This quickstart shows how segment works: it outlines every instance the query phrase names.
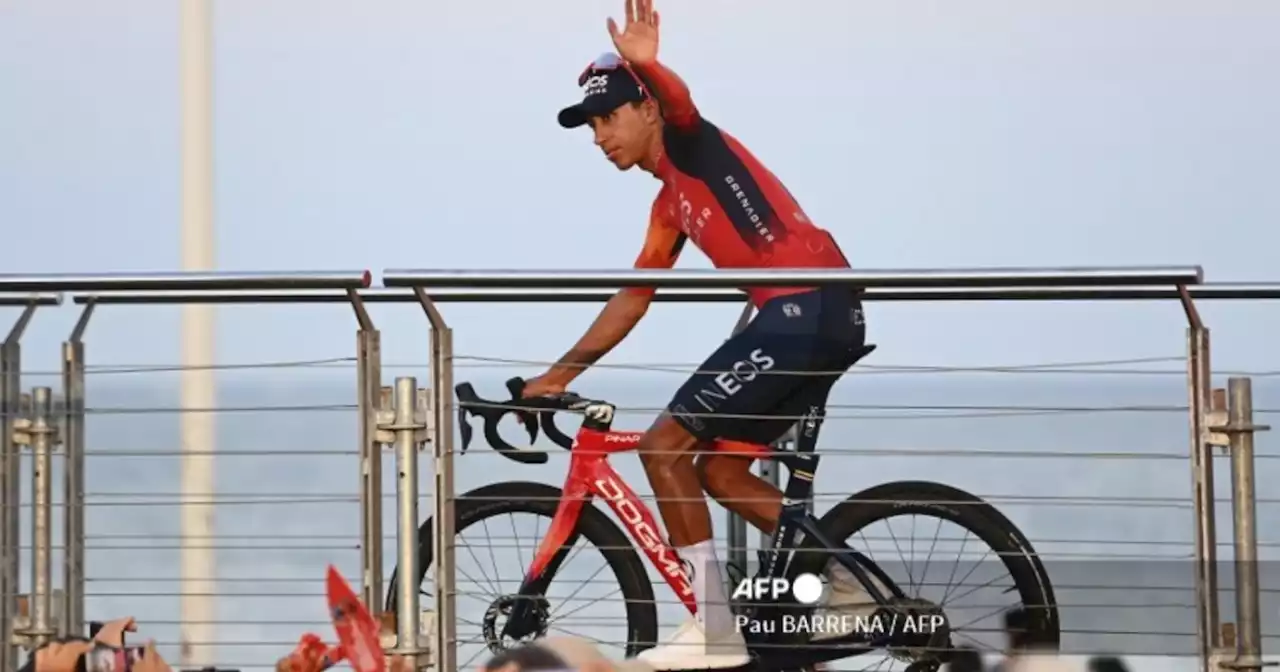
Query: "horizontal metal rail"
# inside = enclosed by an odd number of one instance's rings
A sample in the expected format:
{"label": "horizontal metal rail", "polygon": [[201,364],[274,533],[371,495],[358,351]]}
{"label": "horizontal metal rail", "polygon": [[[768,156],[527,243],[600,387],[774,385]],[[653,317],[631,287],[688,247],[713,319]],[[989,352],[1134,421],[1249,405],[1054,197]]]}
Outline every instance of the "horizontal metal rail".
{"label": "horizontal metal rail", "polygon": [[[997,288],[931,289],[905,290],[869,288],[863,298],[867,301],[893,302],[1000,301],[1126,301],[1177,300],[1181,296],[1175,288],[1102,286],[1078,288],[1065,287],[1012,289]],[[226,304],[285,304],[344,303],[351,299],[346,292],[325,290],[220,291],[132,291],[104,294],[74,293],[71,298],[75,304],[174,304],[197,303]],[[538,289],[524,290],[441,288],[429,290],[430,299],[438,303],[597,303],[614,296],[615,289]],[[1209,283],[1187,288],[1191,298],[1198,300],[1280,300],[1280,283]],[[741,303],[746,295],[736,290],[662,289],[655,293],[654,301],[673,303]],[[364,303],[417,303],[418,298],[408,289],[362,289],[358,293]]]}
{"label": "horizontal metal rail", "polygon": [[34,294],[0,294],[0,306],[54,306],[61,305],[63,298],[62,293],[36,293]]}
{"label": "horizontal metal rail", "polygon": [[965,269],[895,269],[875,270],[819,269],[568,270],[437,270],[390,269],[382,272],[383,285],[387,287],[434,287],[603,288],[636,287],[732,288],[742,286],[808,286],[814,284],[845,284],[866,287],[922,288],[929,287],[1002,287],[1199,285],[1203,283],[1203,269],[1198,266],[1127,266],[1121,267],[1005,268]]}
{"label": "horizontal metal rail", "polygon": [[132,290],[207,290],[300,289],[356,289],[369,287],[373,281],[369,270],[355,271],[183,272],[83,274],[0,274],[0,292],[43,292],[76,291],[105,292]]}

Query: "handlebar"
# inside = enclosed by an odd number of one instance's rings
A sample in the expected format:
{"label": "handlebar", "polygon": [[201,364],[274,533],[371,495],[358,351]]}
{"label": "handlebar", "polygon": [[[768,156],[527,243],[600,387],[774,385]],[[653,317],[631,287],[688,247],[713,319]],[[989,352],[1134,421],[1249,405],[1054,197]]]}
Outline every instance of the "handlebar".
{"label": "handlebar", "polygon": [[542,464],[548,461],[547,453],[519,449],[506,442],[497,431],[498,422],[508,413],[514,413],[527,429],[531,443],[536,440],[539,429],[555,444],[567,450],[573,446],[573,438],[560,430],[554,423],[553,416],[557,411],[581,411],[597,401],[587,399],[571,392],[550,396],[521,398],[527,382],[518,376],[506,381],[506,387],[511,396],[511,400],[499,402],[481,398],[470,383],[461,383],[454,388],[459,403],[458,422],[463,442],[461,453],[466,451],[472,437],[472,429],[468,422],[468,415],[479,417],[483,424],[482,432],[489,445],[505,457],[526,464]]}

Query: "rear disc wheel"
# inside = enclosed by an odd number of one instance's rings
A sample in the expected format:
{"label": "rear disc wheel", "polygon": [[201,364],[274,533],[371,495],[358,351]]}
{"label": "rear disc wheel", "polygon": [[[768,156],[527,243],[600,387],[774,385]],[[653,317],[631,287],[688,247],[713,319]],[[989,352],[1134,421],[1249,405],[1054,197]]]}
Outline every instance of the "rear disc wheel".
{"label": "rear disc wheel", "polygon": [[[1054,594],[1046,572],[1032,545],[1010,520],[982,499],[951,486],[918,480],[880,484],[850,497],[829,510],[818,522],[822,531],[834,543],[842,543],[864,555],[911,600],[937,606],[945,618],[949,648],[959,646],[988,651],[1003,651],[1007,644],[1001,616],[1016,611],[1025,621],[1024,643],[1054,651],[1060,646],[1060,627]],[[829,557],[814,540],[805,539],[789,574],[790,579],[805,573],[824,576]],[[905,650],[885,653],[899,665],[926,669],[932,663],[945,662],[947,651]],[[830,664],[830,669],[863,669],[851,658]],[[942,533],[944,523],[961,532]],[[911,522],[888,524],[901,516]],[[860,661],[878,653],[873,652],[856,658]],[[957,558],[948,564],[947,555]]]}

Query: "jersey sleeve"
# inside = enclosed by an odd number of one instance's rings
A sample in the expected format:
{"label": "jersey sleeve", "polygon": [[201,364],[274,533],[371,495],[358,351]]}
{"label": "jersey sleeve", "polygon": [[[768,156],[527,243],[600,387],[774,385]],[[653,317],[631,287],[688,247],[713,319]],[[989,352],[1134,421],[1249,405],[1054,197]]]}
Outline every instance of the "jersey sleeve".
{"label": "jersey sleeve", "polygon": [[656,61],[636,65],[634,69],[661,105],[663,118],[668,125],[683,133],[693,132],[699,130],[702,119],[699,111],[693,101],[689,88],[675,72]]}
{"label": "jersey sleeve", "polygon": [[[651,213],[643,246],[634,263],[635,269],[669,269],[674,266],[687,240],[687,235],[661,213],[657,201]],[[626,290],[633,294],[650,297],[656,292],[654,287],[631,287]]]}

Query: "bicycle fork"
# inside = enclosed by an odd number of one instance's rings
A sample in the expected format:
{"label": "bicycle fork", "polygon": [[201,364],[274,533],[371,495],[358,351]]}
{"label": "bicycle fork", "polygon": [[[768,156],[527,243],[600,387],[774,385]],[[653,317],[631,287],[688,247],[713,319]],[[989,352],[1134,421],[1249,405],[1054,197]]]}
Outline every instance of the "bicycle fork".
{"label": "bicycle fork", "polygon": [[588,488],[580,482],[571,479],[564,488],[564,495],[559,503],[547,532],[540,543],[532,563],[523,580],[502,633],[503,637],[519,639],[529,636],[539,629],[539,611],[550,581],[555,577],[568,555],[570,549],[576,544],[578,520],[584,507],[592,496]]}

